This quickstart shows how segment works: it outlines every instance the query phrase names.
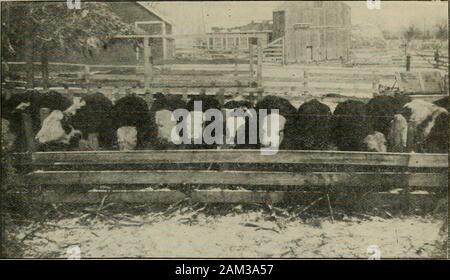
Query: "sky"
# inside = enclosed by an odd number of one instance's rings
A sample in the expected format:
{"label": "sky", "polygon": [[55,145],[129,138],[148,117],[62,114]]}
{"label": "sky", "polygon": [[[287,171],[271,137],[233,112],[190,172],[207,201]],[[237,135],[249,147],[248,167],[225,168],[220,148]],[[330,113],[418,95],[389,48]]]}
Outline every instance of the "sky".
{"label": "sky", "polygon": [[[151,5],[157,9],[174,23],[174,34],[194,34],[209,31],[212,26],[228,27],[232,27],[246,24],[252,21],[259,21],[272,18],[272,11],[284,1],[229,1],[199,2],[193,1],[185,2],[172,1],[168,2],[146,2],[147,5]],[[401,30],[403,27],[413,23],[422,28],[432,26],[438,21],[446,21],[448,17],[448,2],[444,1],[381,1],[381,10],[371,10],[367,8],[366,1],[345,1],[352,9],[352,24],[373,24],[392,31]]]}

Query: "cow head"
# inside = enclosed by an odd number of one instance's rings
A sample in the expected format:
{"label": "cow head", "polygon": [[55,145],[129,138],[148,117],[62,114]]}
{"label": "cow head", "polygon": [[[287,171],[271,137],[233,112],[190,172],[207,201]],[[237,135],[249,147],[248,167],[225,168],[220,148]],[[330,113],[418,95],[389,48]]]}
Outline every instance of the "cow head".
{"label": "cow head", "polygon": [[395,114],[390,124],[390,128],[388,138],[388,144],[390,151],[395,152],[403,152],[406,150],[407,146],[408,123],[404,116],[400,114]]}
{"label": "cow head", "polygon": [[260,116],[260,127],[259,131],[260,139],[261,146],[265,148],[271,148],[278,149],[284,138],[284,131],[286,122],[286,118],[281,115],[277,113],[272,112],[269,114]]}
{"label": "cow head", "polygon": [[366,145],[367,151],[372,152],[387,152],[386,143],[387,142],[385,136],[381,133],[376,131],[375,133],[369,135],[364,138],[363,143]]}
{"label": "cow head", "polygon": [[157,127],[158,133],[158,138],[166,142],[172,142],[171,134],[173,129],[177,124],[177,121],[172,118],[172,112],[168,110],[164,109],[164,110],[157,111],[155,114],[155,122]]}
{"label": "cow head", "polygon": [[78,109],[85,105],[85,102],[80,99],[82,98],[74,98],[74,102],[68,109],[63,112],[59,110],[54,110],[45,118],[39,131],[34,138],[41,144],[49,144],[53,143],[70,144],[71,140],[76,136],[77,137],[81,136],[81,131],[74,129],[70,123],[70,118],[75,115]]}
{"label": "cow head", "polygon": [[256,114],[257,116],[255,109],[250,109],[244,106],[237,108],[224,108],[226,119],[225,117],[226,122],[226,126],[225,143],[234,146],[237,144],[245,144],[246,133],[251,133],[246,131],[246,127],[247,121],[251,122],[251,120],[255,120]]}
{"label": "cow head", "polygon": [[79,130],[75,130],[69,123],[68,116],[62,112],[58,110],[53,110],[50,114],[43,122],[42,126],[39,132],[36,134],[35,139],[41,144],[60,143],[65,144],[69,144],[74,136],[81,135],[81,133]]}
{"label": "cow head", "polygon": [[119,150],[133,150],[136,148],[137,144],[137,131],[136,127],[130,126],[122,126],[124,127],[120,127],[117,131],[117,137],[119,148]]}

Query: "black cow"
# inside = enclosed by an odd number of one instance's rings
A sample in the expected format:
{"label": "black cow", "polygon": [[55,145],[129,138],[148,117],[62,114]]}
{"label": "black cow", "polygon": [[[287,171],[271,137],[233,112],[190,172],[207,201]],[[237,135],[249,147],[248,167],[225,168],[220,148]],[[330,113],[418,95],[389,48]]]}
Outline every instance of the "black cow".
{"label": "black cow", "polygon": [[346,151],[362,151],[367,150],[367,146],[364,142],[364,139],[371,133],[366,114],[366,106],[362,101],[348,100],[338,104],[334,112],[331,136],[332,140],[339,150]]}
{"label": "black cow", "polygon": [[23,151],[27,149],[26,145],[27,141],[25,138],[25,133],[23,123],[22,113],[26,113],[30,115],[32,130],[33,135],[41,129],[40,114],[40,109],[47,108],[51,111],[58,110],[62,111],[67,109],[71,105],[71,101],[63,95],[55,91],[41,93],[35,90],[30,91],[20,92],[11,95],[9,99],[2,99],[2,117],[10,121],[10,131],[16,135],[15,147],[17,151]]}
{"label": "black cow", "polygon": [[113,129],[111,123],[110,116],[112,105],[111,101],[101,93],[94,93],[79,97],[74,97],[73,103],[69,107],[64,110],[51,110],[51,112],[43,122],[41,127],[35,138],[40,145],[40,150],[95,150],[99,148],[104,149],[110,149],[114,139]]}
{"label": "black cow", "polygon": [[[255,108],[258,114],[258,140],[260,146],[265,148],[282,149],[286,150],[291,149],[295,149],[296,141],[296,129],[295,131],[297,111],[295,107],[286,99],[281,97],[268,95],[256,104]],[[277,115],[278,122],[279,123],[272,124],[272,119],[271,115]],[[261,110],[266,110],[266,115],[264,116]],[[274,109],[278,110],[278,114],[275,113]]]}
{"label": "black cow", "polygon": [[[154,94],[154,100],[150,112],[152,123],[154,123],[154,129],[152,130],[149,144],[150,144],[149,148],[164,149],[179,149],[184,147],[182,143],[174,143],[172,136],[172,132],[175,126],[177,126],[184,119],[181,117],[175,118],[174,112],[178,109],[183,109],[187,110],[187,105],[179,95],[164,95],[161,93]],[[181,129],[178,134],[178,138],[182,138],[184,131]]]}
{"label": "black cow", "polygon": [[315,99],[314,99],[302,104],[299,108],[297,112],[296,135],[297,133],[296,142],[296,149],[305,150],[328,150],[330,143],[330,135],[331,119],[332,115],[329,107]]}
{"label": "black cow", "polygon": [[386,137],[389,133],[391,122],[395,114],[399,112],[405,104],[411,101],[410,97],[404,96],[378,96],[371,99],[366,105],[366,112],[370,128],[374,131],[382,132]]}
{"label": "black cow", "polygon": [[[224,104],[223,109],[225,122],[224,133],[225,134],[223,147],[228,148],[244,149],[253,148],[257,148],[257,127],[258,116],[251,102],[249,101],[238,98],[227,102]],[[253,123],[253,129],[251,129],[251,123]]]}
{"label": "black cow", "polygon": [[120,150],[132,150],[145,148],[147,142],[151,137],[151,131],[154,131],[155,127],[152,123],[148,105],[144,99],[134,94],[130,94],[119,99],[112,108],[111,113],[111,119],[114,130],[117,134],[117,139]]}
{"label": "black cow", "polygon": [[[221,105],[219,101],[213,96],[208,96],[204,94],[199,95],[195,96],[188,101],[186,107],[190,113],[188,126],[188,133],[192,140],[193,145],[188,145],[185,147],[195,149],[199,148],[208,149],[213,149],[217,147],[217,143],[206,143],[204,135],[210,135],[214,138],[223,137],[223,124],[224,122],[222,113],[220,116],[221,120],[217,119],[216,116],[211,116],[211,120],[206,120],[206,112],[211,109],[221,110]],[[218,123],[219,121],[222,125],[217,132],[215,128],[207,127],[213,122]],[[201,100],[201,108],[195,106]],[[202,129],[194,129],[195,125],[196,126]],[[196,124],[199,120],[202,124]],[[221,135],[216,135],[219,133]],[[199,139],[202,138],[202,141]]]}

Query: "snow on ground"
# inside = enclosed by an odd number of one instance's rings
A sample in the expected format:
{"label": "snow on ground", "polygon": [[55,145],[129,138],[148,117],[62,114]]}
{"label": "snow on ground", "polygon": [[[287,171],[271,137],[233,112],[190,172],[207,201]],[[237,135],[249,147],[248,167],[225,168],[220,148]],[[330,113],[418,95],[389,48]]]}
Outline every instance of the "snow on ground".
{"label": "snow on ground", "polygon": [[152,211],[136,215],[124,214],[117,214],[106,219],[100,218],[102,214],[86,222],[78,216],[47,220],[42,223],[33,223],[21,226],[5,225],[7,239],[21,243],[22,257],[35,258],[67,258],[67,249],[74,245],[81,247],[81,258],[129,257],[229,257],[244,258],[248,257],[271,258],[368,258],[367,247],[375,244],[380,249],[382,258],[419,258],[442,257],[436,250],[436,244],[443,241],[445,234],[440,233],[443,220],[435,218],[411,216],[386,219],[378,217],[364,218],[346,217],[333,222],[326,216],[304,219],[269,215],[261,210],[254,210],[247,212],[232,211],[221,215],[211,215],[198,211],[180,211],[167,215],[163,212]]}

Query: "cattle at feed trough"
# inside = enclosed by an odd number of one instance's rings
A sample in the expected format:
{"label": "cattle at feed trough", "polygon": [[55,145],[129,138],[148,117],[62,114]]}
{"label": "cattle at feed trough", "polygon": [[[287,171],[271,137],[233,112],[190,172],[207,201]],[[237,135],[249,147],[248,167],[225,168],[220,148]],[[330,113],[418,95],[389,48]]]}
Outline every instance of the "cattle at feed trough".
{"label": "cattle at feed trough", "polygon": [[[406,152],[430,152],[434,153],[439,152],[443,153],[448,152],[448,111],[442,107],[432,103],[421,100],[413,100],[402,107],[400,114],[396,115],[392,124],[390,139],[395,140],[393,144],[397,147],[401,145]],[[407,132],[405,133],[404,123],[407,123]],[[404,138],[398,138],[399,134]],[[402,122],[402,126],[398,124]],[[396,130],[401,128],[401,131]],[[392,136],[397,134],[397,137]]]}
{"label": "cattle at feed trough", "polygon": [[59,110],[54,110],[43,120],[41,128],[35,136],[35,140],[38,142],[40,151],[45,151],[68,150],[77,149],[82,133],[71,125],[71,118],[75,115],[77,110],[81,108],[85,103],[81,101],[81,98],[74,98],[73,103],[70,107],[63,111]]}
{"label": "cattle at feed trough", "polygon": [[111,112],[111,119],[113,130],[117,136],[117,143],[120,150],[127,150],[144,149],[151,136],[151,131],[155,129],[150,116],[150,112],[146,101],[142,98],[133,93],[132,93],[117,100],[113,106]]}
{"label": "cattle at feed trough", "polygon": [[370,133],[370,131],[366,114],[366,107],[364,103],[360,101],[348,100],[338,104],[334,112],[331,136],[332,140],[339,150],[344,151],[362,151],[366,150],[366,144],[364,144],[364,140]]}
{"label": "cattle at feed trough", "polygon": [[[149,141],[149,148],[153,149],[178,149],[183,148],[182,144],[177,144],[173,143],[172,134],[173,128],[182,122],[182,117],[175,118],[173,112],[178,109],[187,109],[187,104],[179,95],[164,95],[161,93],[156,93],[153,97],[154,99],[150,111],[150,116],[154,127],[151,133]],[[182,139],[183,133],[188,133],[182,130],[178,132],[178,137]]]}
{"label": "cattle at feed trough", "polygon": [[[296,132],[295,134],[296,117],[297,109],[286,99],[281,97],[268,95],[256,104],[255,108],[258,115],[258,142],[261,148],[280,149],[288,150],[291,149],[295,149],[296,142],[295,144]],[[274,125],[273,120],[278,124]],[[277,114],[274,110],[278,110]]]}
{"label": "cattle at feed trough", "polygon": [[249,129],[252,123],[254,128],[257,128],[257,114],[251,102],[238,97],[226,102],[223,106],[223,111],[225,119],[225,126],[224,130],[225,136],[223,148],[234,148],[239,149],[256,148],[257,143],[257,133],[256,129]]}
{"label": "cattle at feed trough", "polygon": [[[213,149],[217,148],[217,142],[223,142],[223,114],[214,115],[214,112],[220,111],[222,106],[216,98],[212,96],[208,96],[204,94],[200,94],[191,98],[187,103],[186,107],[189,112],[189,116],[187,118],[187,123],[188,137],[192,140],[191,144],[185,145],[186,148],[197,149]],[[204,137],[204,135],[209,135],[212,137]],[[207,143],[211,140],[214,143]],[[207,111],[210,109],[217,109],[215,110]],[[208,114],[213,113],[212,116]]]}
{"label": "cattle at feed trough", "polygon": [[369,101],[366,105],[366,113],[368,117],[368,120],[371,130],[380,132],[386,136],[389,134],[390,124],[395,114],[399,112],[405,104],[412,100],[407,96],[377,96],[369,100]]}
{"label": "cattle at feed trough", "polygon": [[295,149],[303,150],[326,150],[330,148],[330,130],[332,114],[330,108],[316,99],[314,99],[302,104],[297,111],[296,126],[295,125],[296,141]]}
{"label": "cattle at feed trough", "polygon": [[112,106],[112,102],[100,92],[85,95],[82,97],[75,97],[72,105],[64,111],[54,109],[44,121],[40,130],[36,135],[36,139],[40,145],[40,150],[56,150],[60,149],[83,150],[111,149],[114,141],[114,135],[110,117]]}
{"label": "cattle at feed trough", "polygon": [[55,91],[43,92],[43,93],[33,90],[32,91],[18,92],[12,95],[7,99],[2,97],[2,117],[9,120],[11,132],[16,135],[16,140],[15,145],[16,151],[27,151],[27,143],[24,126],[23,113],[25,113],[29,115],[31,123],[31,133],[34,134],[40,130],[41,126],[41,121],[40,110],[43,108],[47,108],[50,112],[56,110],[64,111],[71,105],[71,101],[61,94]]}
{"label": "cattle at feed trough", "polygon": [[72,126],[82,132],[82,137],[80,147],[82,149],[93,150],[102,149],[106,150],[111,149],[115,139],[114,132],[112,126],[112,121],[110,116],[113,104],[104,94],[98,92],[83,96],[81,100],[86,104],[80,108],[72,118]]}
{"label": "cattle at feed trough", "polygon": [[370,123],[370,119],[367,114],[367,110],[366,104],[361,101],[351,100],[347,100],[338,104],[334,112],[332,119],[331,140],[339,151],[358,151],[385,152],[387,149],[387,141],[385,135],[382,133],[373,129]]}

